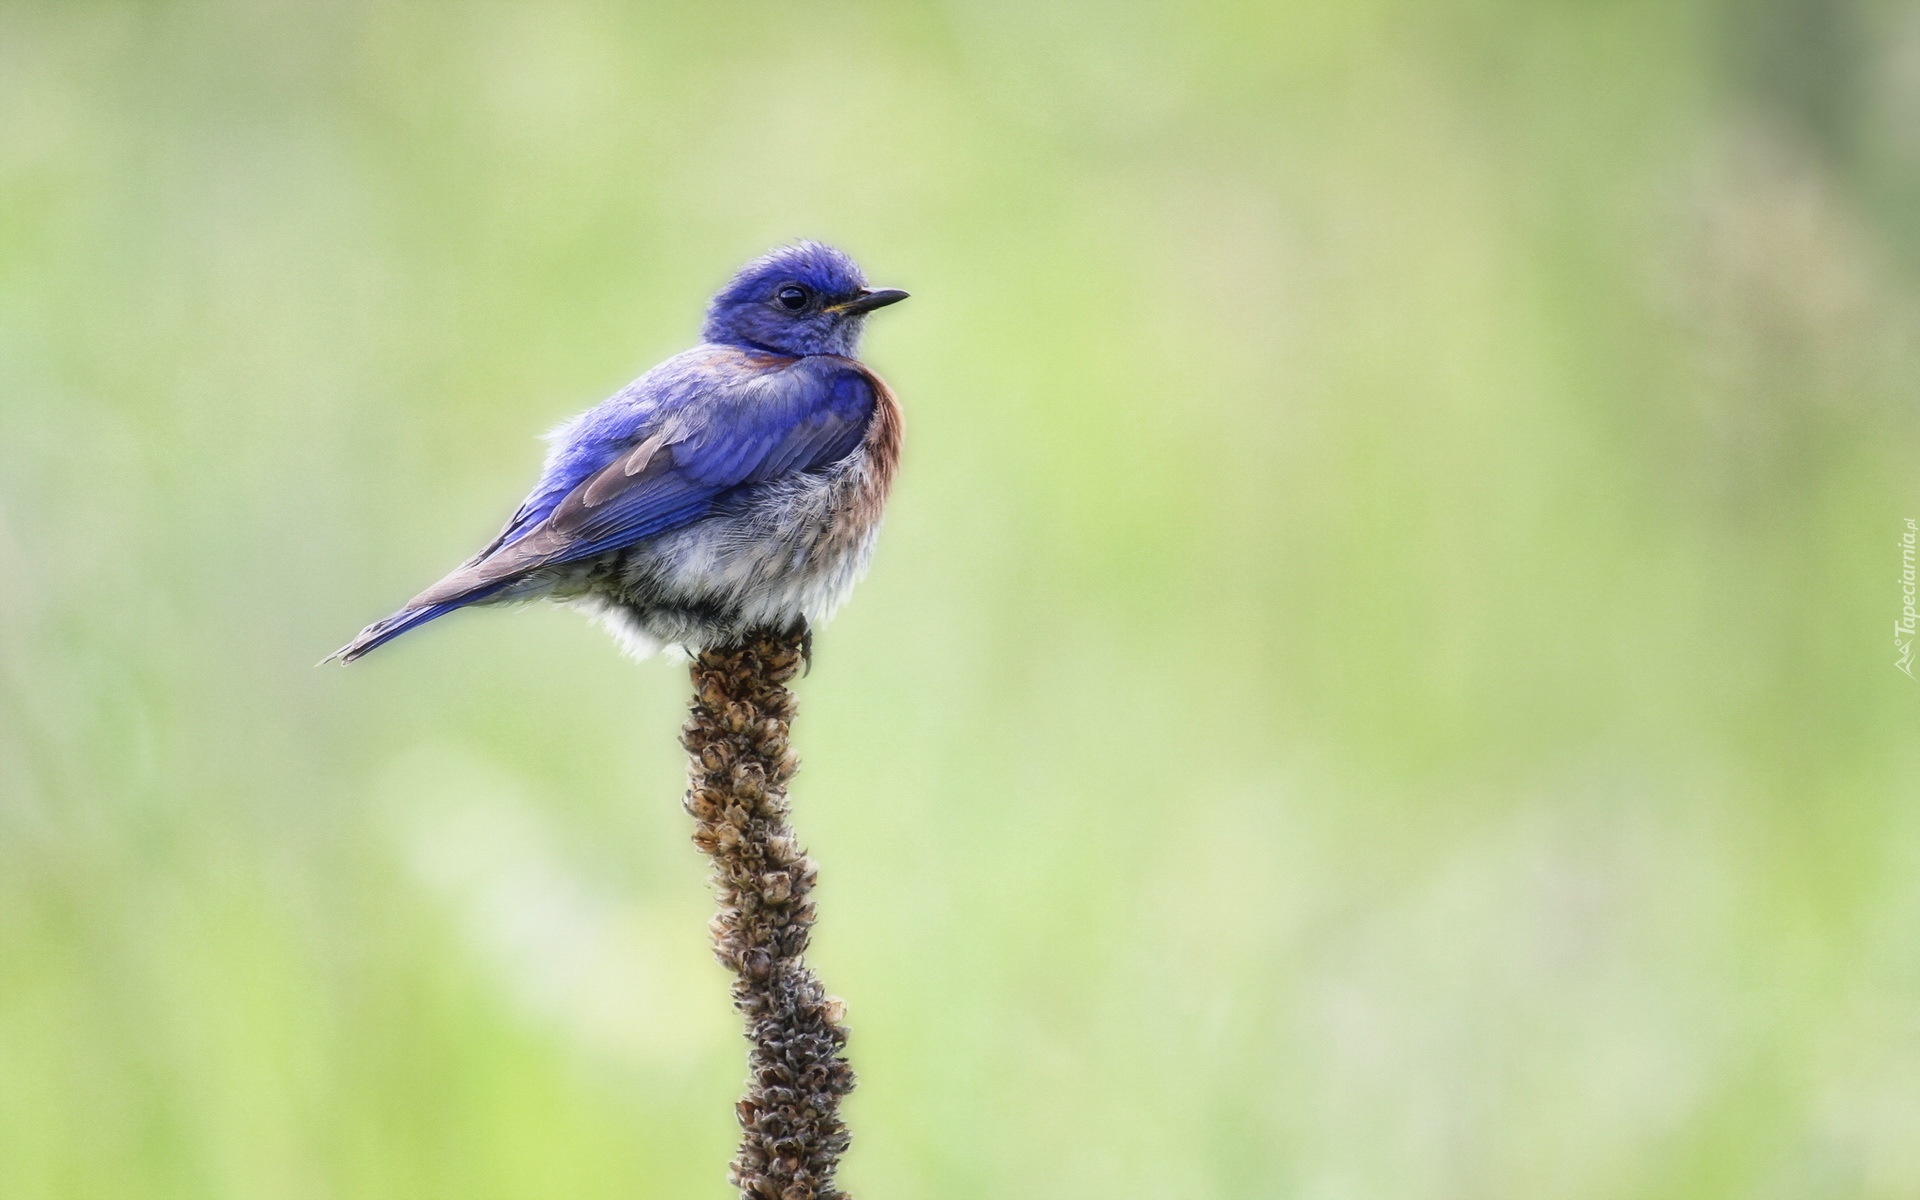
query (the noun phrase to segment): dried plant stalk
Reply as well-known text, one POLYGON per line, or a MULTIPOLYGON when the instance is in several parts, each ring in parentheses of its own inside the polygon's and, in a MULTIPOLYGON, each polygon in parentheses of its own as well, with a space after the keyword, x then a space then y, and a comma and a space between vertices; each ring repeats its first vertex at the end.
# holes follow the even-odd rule
POLYGON ((750 1043, 748 1089, 736 1108, 744 1137, 729 1176, 745 1200, 837 1200, 845 1195, 834 1186, 835 1166, 850 1137, 838 1114, 839 1100, 853 1089, 855 1078, 843 1055, 848 1034, 842 1001, 828 995, 803 959, 816 911, 809 897, 817 873, 789 826, 786 786, 799 764, 788 743, 795 698, 787 687, 805 658, 803 632, 755 631, 740 644, 703 651, 691 665, 695 699, 682 739, 691 759, 686 809, 697 821, 694 843, 711 858, 719 911, 711 923, 717 959, 734 973, 733 1001, 745 1019, 750 1043))

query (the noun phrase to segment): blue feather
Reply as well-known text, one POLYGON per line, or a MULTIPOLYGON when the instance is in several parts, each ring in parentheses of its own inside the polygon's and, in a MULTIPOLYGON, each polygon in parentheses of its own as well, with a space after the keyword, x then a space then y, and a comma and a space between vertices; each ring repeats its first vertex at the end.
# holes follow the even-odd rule
POLYGON ((350 663, 406 632, 466 605, 480 601, 501 589, 497 587, 456 601, 416 608, 405 608, 370 626, 349 643, 322 660, 322 664, 337 660, 343 663, 350 663))
POLYGON ((604 402, 554 431, 540 480, 491 544, 400 610, 371 626, 333 656, 348 662, 427 622, 465 605, 553 593, 570 596, 609 585, 599 572, 632 548, 710 518, 724 523, 767 482, 819 473, 859 452, 874 422, 878 395, 869 374, 852 358, 863 313, 905 294, 869 290, 851 260, 827 247, 805 242, 749 264, 714 300, 705 331, 708 343, 666 361, 604 402), (774 301, 802 283, 818 301, 789 312, 774 301))

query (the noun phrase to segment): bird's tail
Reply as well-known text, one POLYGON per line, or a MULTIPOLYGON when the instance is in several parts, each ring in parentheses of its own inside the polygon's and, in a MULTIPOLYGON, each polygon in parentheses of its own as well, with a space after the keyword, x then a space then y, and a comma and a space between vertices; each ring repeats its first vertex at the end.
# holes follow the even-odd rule
POLYGON ((324 659, 320 665, 337 660, 344 664, 350 663, 408 631, 457 609, 489 598, 504 587, 504 583, 498 586, 485 588, 453 600, 416 606, 410 605, 368 626, 350 642, 324 659))

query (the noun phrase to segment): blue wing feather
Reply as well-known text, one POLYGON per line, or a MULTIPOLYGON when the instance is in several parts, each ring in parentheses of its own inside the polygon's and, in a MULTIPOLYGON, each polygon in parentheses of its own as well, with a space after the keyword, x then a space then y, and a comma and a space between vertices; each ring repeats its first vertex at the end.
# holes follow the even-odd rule
POLYGON ((852 363, 764 358, 743 363, 741 352, 704 347, 668 362, 597 408, 558 430, 542 479, 499 536, 480 554, 385 620, 370 627, 335 656, 349 662, 401 633, 459 607, 497 596, 533 572, 611 552, 697 521, 739 488, 830 465, 858 448, 877 402, 868 378, 852 363), (662 445, 641 468, 628 473, 628 458, 636 446, 657 436, 662 445))

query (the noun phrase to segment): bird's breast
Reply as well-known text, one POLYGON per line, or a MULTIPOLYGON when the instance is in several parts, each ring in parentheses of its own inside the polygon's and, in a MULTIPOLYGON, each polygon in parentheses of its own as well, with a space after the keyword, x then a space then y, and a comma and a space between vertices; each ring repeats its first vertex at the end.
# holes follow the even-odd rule
POLYGON ((900 409, 890 389, 873 373, 853 363, 872 384, 876 403, 860 442, 849 455, 825 468, 794 473, 737 490, 702 520, 623 550, 599 571, 588 589, 609 594, 631 608, 684 607, 725 613, 737 625, 778 624, 800 617, 818 623, 833 613, 867 569, 900 459, 902 437, 900 409))

